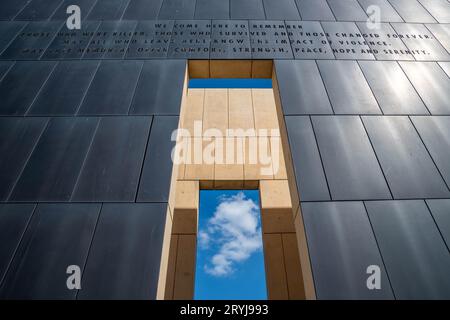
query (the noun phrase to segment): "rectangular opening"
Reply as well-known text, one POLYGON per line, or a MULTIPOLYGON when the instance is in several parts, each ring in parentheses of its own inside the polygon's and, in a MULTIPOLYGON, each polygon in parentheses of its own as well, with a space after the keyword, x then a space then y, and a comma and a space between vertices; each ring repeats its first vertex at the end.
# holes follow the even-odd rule
POLYGON ((276 76, 272 61, 268 60, 189 60, 183 91, 177 142, 169 202, 169 210, 158 291, 158 297, 168 299, 308 299, 314 298, 314 289, 296 187, 289 178, 293 176, 293 169, 283 143, 286 139, 276 76), (259 275, 259 279, 249 283, 243 281, 252 280, 249 276, 230 287, 233 279, 207 279, 211 274, 226 273, 230 271, 216 268, 221 259, 225 266, 240 266, 240 261, 228 260, 220 255, 223 241, 218 241, 215 246, 203 247, 205 238, 217 240, 216 229, 211 236, 204 233, 218 206, 217 199, 212 201, 210 212, 205 215, 204 199, 206 194, 222 194, 221 199, 230 202, 240 191, 259 205, 257 216, 260 238, 257 246, 265 248, 259 252, 257 269, 252 268, 252 275, 259 275), (216 263, 211 259, 219 253, 216 263), (253 80, 263 80, 259 84, 253 80))
POLYGON ((272 88, 272 80, 263 78, 203 78, 195 78, 189 80, 189 88, 193 89, 196 88, 215 88, 244 89, 255 88, 268 89, 272 88))
POLYGON ((273 60, 188 60, 188 66, 189 78, 254 78, 258 79, 259 78, 271 79, 273 70, 273 60))
POLYGON ((201 190, 200 195, 195 278, 194 300, 210 300, 235 299, 242 300, 253 299, 262 300, 267 299, 267 293, 263 249, 260 203, 258 190, 201 190))

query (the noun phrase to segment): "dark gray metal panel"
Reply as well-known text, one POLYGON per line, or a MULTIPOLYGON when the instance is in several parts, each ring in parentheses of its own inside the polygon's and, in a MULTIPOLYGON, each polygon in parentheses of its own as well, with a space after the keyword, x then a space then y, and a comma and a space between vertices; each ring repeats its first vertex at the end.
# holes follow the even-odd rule
POLYGON ((292 59, 293 55, 284 21, 260 20, 262 21, 252 20, 254 21, 249 21, 250 41, 252 52, 252 59, 292 59))
POLYGON ((103 61, 100 65, 94 77, 81 107, 78 113, 86 115, 108 115, 119 114, 124 115, 128 114, 129 109, 143 63, 142 61, 103 61))
POLYGON ((56 64, 57 63, 46 61, 42 61, 40 62, 35 61, 31 62, 16 62, 0 83, 0 115, 22 115, 27 111, 34 99, 56 64))
POLYGON ((387 275, 364 206, 362 202, 319 202, 317 203, 302 203, 301 205, 315 285, 317 299, 394 299, 387 275), (381 275, 381 290, 369 290, 366 284, 368 276, 367 267, 371 265, 376 265, 380 267, 381 275))
POLYGON ((374 231, 396 298, 401 299, 450 299, 450 278, 448 274, 450 267, 450 255, 428 209, 423 201, 419 200, 411 201, 385 201, 367 202, 366 206, 374 231))
POLYGON ((48 79, 27 114, 36 115, 74 115, 76 112, 86 92, 98 66, 98 62, 94 61, 62 61, 57 66, 48 79))
POLYGON ((396 33, 389 23, 380 23, 376 30, 370 29, 366 22, 359 22, 357 25, 367 43, 373 51, 373 53, 377 60, 414 60, 414 57, 400 38, 396 36, 396 33))
POLYGON ((104 204, 102 210, 81 284, 82 290, 79 291, 78 299, 156 299, 156 295, 159 273, 167 205, 162 203, 147 204, 104 204))
POLYGON ((394 61, 361 61, 359 64, 376 98, 378 103, 384 114, 429 114, 425 106, 399 65, 394 61))
POLYGON ((450 61, 450 55, 438 41, 433 36, 425 26, 421 24, 392 23, 392 26, 396 32, 402 39, 405 44, 414 54, 415 59, 421 61, 450 61))
POLYGON ((450 62, 439 62, 440 67, 444 70, 446 74, 450 77, 450 62))
POLYGON ((251 59, 251 51, 249 33, 248 21, 244 20, 212 20, 210 56, 210 59, 251 59))
POLYGON ((450 186, 450 117, 444 117, 430 116, 428 117, 412 117, 412 120, 427 149, 435 162, 448 186, 450 186))
POLYGON ((229 0, 196 0, 195 12, 194 19, 229 19, 230 15, 229 9, 230 5, 229 0))
POLYGON ((27 25, 15 38, 11 43, 3 52, 0 57, 0 59, 19 60, 35 60, 39 59, 60 28, 63 23, 62 21, 34 21, 27 24, 27 25))
POLYGON ((450 79, 440 67, 437 63, 431 62, 423 63, 425 62, 416 62, 412 63, 406 62, 400 62, 400 65, 419 94, 430 112, 434 115, 450 115, 450 79))
POLYGON ((282 105, 284 115, 303 114, 333 114, 333 112, 324 86, 315 61, 303 61, 275 60, 275 68, 282 105))
POLYGON ((130 0, 97 0, 95 5, 90 12, 87 19, 92 20, 117 20, 121 18, 130 0))
POLYGON ((391 116, 373 117, 363 117, 364 123, 389 185, 395 199, 428 198, 438 198, 450 196, 450 193, 420 139, 408 117, 397 117, 391 116))
POLYGON ((119 117, 106 117, 101 119, 89 152, 87 156, 72 197, 72 201, 81 201, 106 202, 110 201, 119 202, 133 202, 135 198, 144 156, 145 147, 149 132, 151 121, 151 117, 119 117))
POLYGON ((92 37, 88 46, 87 46, 83 55, 83 59, 121 59, 125 56, 127 48, 129 44, 137 24, 136 21, 125 21, 102 21, 99 27, 92 37))
POLYGON ((285 119, 290 145, 290 147, 298 191, 301 201, 318 201, 330 199, 327 184, 315 138, 313 129, 311 123, 310 118, 306 116, 286 116, 285 119))
POLYGON ((81 13, 81 20, 84 20, 92 9, 96 1, 90 0, 64 0, 62 3, 51 17, 50 19, 53 20, 66 20, 71 15, 66 12, 67 8, 71 5, 76 5, 80 7, 81 13))
POLYGON ((159 14, 159 19, 193 19, 194 15, 196 0, 164 0, 161 8, 159 14))
POLYGON ((357 0, 361 6, 363 10, 367 13, 368 8, 371 6, 377 6, 380 10, 380 22, 403 22, 402 18, 399 15, 396 11, 390 4, 387 0, 357 0))
POLYGON ((92 37, 100 24, 100 21, 87 21, 82 23, 83 27, 79 30, 68 30, 66 24, 63 25, 52 42, 43 54, 42 59, 80 59, 84 53, 85 49, 88 45, 92 37))
POLYGON ((427 24, 426 26, 428 30, 430 30, 432 34, 446 50, 449 54, 450 52, 450 24, 427 24))
POLYGON ((317 116, 312 118, 313 125, 331 193, 332 200, 352 200, 375 199, 390 199, 391 196, 382 172, 380 168, 363 126, 359 117, 353 116, 344 116, 340 117, 330 116, 317 116))
POLYGON ((328 3, 335 16, 337 21, 366 21, 368 17, 365 12, 357 1, 358 0, 327 0, 328 3))
POLYGON ((356 61, 343 61, 323 60, 317 62, 326 88, 334 110, 335 114, 379 114, 381 112, 366 80, 356 61))
POLYGON ((450 248, 450 199, 435 199, 431 200, 425 200, 430 210, 437 225, 442 236, 445 241, 448 248, 450 248))
POLYGON ((300 16, 296 5, 295 0, 263 0, 264 10, 265 8, 266 19, 271 20, 300 20, 300 16))
POLYGON ((10 20, 14 18, 20 11, 20 10, 26 6, 29 1, 30 0, 11 0, 9 1, 1 1, 0 4, 0 20, 10 20))
POLYGON ((14 63, 15 62, 1 61, 0 62, 0 81, 1 81, 3 77, 8 71, 12 66, 14 63))
POLYGON ((76 290, 68 290, 66 283, 68 275, 66 271, 69 265, 78 265, 82 269, 85 264, 100 209, 100 204, 39 204, 36 209, 32 219, 6 276, 3 286, 0 290, 0 297, 8 299, 75 299, 76 290))
POLYGON ((157 19, 159 11, 162 5, 163 0, 154 0, 150 1, 146 0, 131 0, 122 18, 122 19, 133 20, 152 20, 157 19))
POLYGON ((315 21, 285 21, 287 32, 288 30, 288 36, 291 44, 295 59, 334 59, 334 56, 325 34, 319 22, 315 21))
POLYGON ((31 0, 20 12, 15 18, 15 20, 45 20, 49 18, 61 4, 63 0, 31 0))
POLYGON ((34 210, 35 204, 0 204, 0 244, 1 242, 0 251, 0 286, 13 257, 15 252, 20 242, 22 236, 26 229, 29 220, 34 210))
POLYGON ((10 197, 11 201, 30 201, 34 202, 39 201, 66 201, 70 200, 71 195, 84 160, 88 150, 98 123, 98 119, 94 118, 71 118, 55 118, 51 119, 46 129, 35 148, 10 197))
POLYGON ((174 22, 166 20, 167 21, 139 21, 137 25, 130 44, 128 46, 126 58, 130 59, 165 58, 168 53, 169 44, 171 40, 172 33, 174 22), (150 37, 154 41, 148 41, 150 37))
POLYGON ((168 58, 209 59, 209 54, 211 35, 211 20, 177 20, 174 24, 173 31, 169 47, 168 58))
POLYGON ((178 115, 180 111, 181 99, 185 77, 186 69, 186 62, 183 60, 156 60, 152 61, 145 61, 137 86, 133 101, 130 110, 129 114, 150 115, 178 115))
POLYGON ((155 116, 153 122, 148 143, 139 189, 137 200, 144 202, 166 202, 168 201, 173 163, 171 156, 172 150, 176 142, 171 140, 173 131, 178 128, 179 117, 167 117, 155 116))
POLYGON ((0 201, 5 201, 8 197, 28 159, 47 122, 47 118, 15 118, 10 117, 6 118, 0 118, 0 150, 0 201))
MULTIPOLYGON (((22 30, 27 23, 28 22, 18 21, 0 21, 0 53, 5 49, 12 40, 16 37, 20 30, 22 30)), ((0 11, 1 13, 1 8, 0 11)))
POLYGON ((244 0, 246 1, 238 0, 230 0, 230 15, 231 19, 248 19, 261 20, 265 19, 265 14, 263 5, 262 0, 244 0))
POLYGON ((406 23, 432 23, 436 21, 418 1, 414 0, 388 0, 391 4, 400 15, 406 23))
POLYGON ((419 1, 428 12, 440 23, 450 23, 450 2, 449 2, 445 0, 419 0, 419 1))
POLYGON ((329 7, 326 0, 296 0, 296 3, 301 16, 302 20, 319 20, 323 21, 325 20, 334 21, 335 19, 333 13, 329 7))
POLYGON ((321 22, 322 26, 327 35, 327 37, 336 59, 367 60, 373 60, 375 59, 368 45, 354 22, 321 22))

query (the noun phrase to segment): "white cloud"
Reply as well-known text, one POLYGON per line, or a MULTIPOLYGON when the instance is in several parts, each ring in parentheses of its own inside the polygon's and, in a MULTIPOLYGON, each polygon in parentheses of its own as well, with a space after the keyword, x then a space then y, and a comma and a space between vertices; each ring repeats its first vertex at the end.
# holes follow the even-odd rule
POLYGON ((198 236, 199 244, 202 249, 207 249, 209 247, 210 237, 209 239, 209 234, 206 232, 201 230, 200 232, 199 230, 198 236))
POLYGON ((216 276, 226 276, 233 273, 235 263, 244 261, 250 257, 252 253, 262 248, 261 231, 258 218, 259 210, 258 205, 251 199, 247 199, 244 193, 240 191, 237 195, 229 197, 222 197, 218 206, 213 216, 208 222, 208 226, 206 231, 203 230, 199 232, 199 241, 201 246, 206 246, 212 241, 218 244, 218 250, 213 255, 209 263, 205 267, 205 271, 210 274, 216 276))

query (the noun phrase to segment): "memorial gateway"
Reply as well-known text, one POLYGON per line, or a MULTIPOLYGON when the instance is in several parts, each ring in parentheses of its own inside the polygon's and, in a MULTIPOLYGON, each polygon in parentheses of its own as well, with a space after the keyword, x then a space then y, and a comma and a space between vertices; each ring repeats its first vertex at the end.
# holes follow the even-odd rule
MULTIPOLYGON (((258 190, 260 229, 253 226, 261 238, 266 291, 268 300, 383 300, 450 299, 450 2, 446 0, 1 0, 0 5, 0 300, 58 299, 67 300, 115 299, 160 300, 192 300, 195 296, 197 251, 208 236, 199 231, 200 193, 206 191, 243 191, 240 195, 222 199, 244 199, 245 191, 258 190)), ((242 224, 234 247, 214 259, 210 273, 225 274, 257 249, 238 240, 247 231, 242 224)), ((215 315, 218 308, 185 303, 185 314, 215 315)))

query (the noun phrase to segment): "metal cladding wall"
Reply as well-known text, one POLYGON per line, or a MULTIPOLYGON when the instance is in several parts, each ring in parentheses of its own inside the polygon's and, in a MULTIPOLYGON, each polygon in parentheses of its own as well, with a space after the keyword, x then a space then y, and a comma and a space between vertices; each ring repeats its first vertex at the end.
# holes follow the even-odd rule
POLYGON ((444 0, 12 0, 0 1, 0 298, 112 299, 117 298, 154 299, 156 291, 171 171, 171 133, 177 126, 187 59, 274 59, 308 242, 317 299, 339 298, 389 299, 450 298, 450 35, 450 2, 444 0), (66 268, 73 263, 83 268, 82 291, 66 290, 66 268), (65 27, 67 5, 79 4, 82 15, 82 32, 70 31, 65 27), (367 266, 380 265, 382 290, 367 290, 367 266), (373 5, 381 9, 378 31, 367 28, 367 8, 373 5), (102 50, 99 43, 111 50, 102 50))

